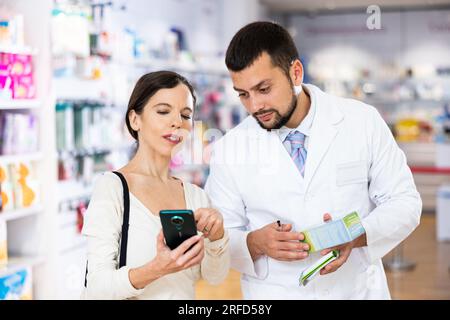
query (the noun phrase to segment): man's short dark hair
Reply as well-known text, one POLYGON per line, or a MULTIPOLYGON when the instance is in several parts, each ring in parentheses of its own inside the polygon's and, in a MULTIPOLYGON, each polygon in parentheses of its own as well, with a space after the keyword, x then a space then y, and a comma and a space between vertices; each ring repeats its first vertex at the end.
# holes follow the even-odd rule
POLYGON ((298 52, 293 40, 288 31, 281 26, 272 22, 260 21, 248 24, 239 30, 232 39, 228 47, 226 54, 225 62, 228 69, 234 72, 240 71, 250 66, 265 51, 270 57, 273 65, 281 68, 289 78, 289 69, 291 64, 294 60, 299 58, 298 52))

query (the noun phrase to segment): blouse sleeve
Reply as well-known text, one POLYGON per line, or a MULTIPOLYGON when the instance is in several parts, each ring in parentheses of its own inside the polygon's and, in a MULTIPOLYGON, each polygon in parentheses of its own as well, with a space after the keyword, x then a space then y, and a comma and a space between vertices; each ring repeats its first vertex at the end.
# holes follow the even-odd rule
POLYGON ((122 222, 123 216, 123 192, 120 180, 111 173, 105 173, 97 179, 89 205, 84 218, 84 222, 82 234, 87 237, 88 247, 87 257, 88 261, 87 286, 84 297, 88 299, 127 299, 138 295, 143 291, 134 288, 129 279, 129 267, 125 266, 118 270, 118 261, 122 222))
MULTIPOLYGON (((228 233, 225 229, 224 237, 215 241, 210 241, 209 239, 205 239, 205 254, 201 264, 201 275, 204 280, 213 285, 217 285, 224 281, 228 274, 230 266, 229 239, 228 233)), ((202 189, 196 187, 199 199, 200 208, 211 208, 211 203, 207 195, 202 189)))

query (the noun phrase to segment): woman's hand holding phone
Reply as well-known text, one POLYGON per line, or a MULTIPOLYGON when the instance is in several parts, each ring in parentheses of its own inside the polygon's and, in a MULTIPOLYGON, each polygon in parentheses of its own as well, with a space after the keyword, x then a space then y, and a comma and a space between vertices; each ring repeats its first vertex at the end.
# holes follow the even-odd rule
POLYGON ((157 253, 153 260, 152 260, 143 266, 138 268, 131 269, 129 273, 129 279, 133 286, 138 289, 143 288, 155 280, 163 276, 190 268, 198 264, 200 264, 204 256, 204 238, 199 235, 191 237, 183 242, 176 248, 172 251, 165 242, 163 233, 161 229, 157 237, 157 253))
POLYGON ((163 276, 190 268, 201 263, 204 256, 204 238, 206 237, 211 241, 215 241, 223 238, 224 234, 223 218, 219 211, 211 208, 201 208, 196 210, 194 214, 197 230, 202 232, 204 236, 198 235, 192 236, 185 240, 175 248, 171 250, 166 243, 162 229, 157 236, 157 252, 155 257, 149 262, 141 267, 131 269, 129 273, 130 282, 137 289, 143 288, 155 280, 163 276))
POLYGON ((201 208, 196 210, 194 214, 198 231, 202 232, 205 237, 211 241, 215 241, 221 239, 224 235, 224 231, 223 218, 219 211, 212 208, 201 208))
POLYGON ((157 238, 157 252, 156 256, 152 261, 155 266, 166 274, 173 273, 189 268, 200 263, 204 255, 204 239, 199 235, 191 237, 183 242, 176 248, 172 250, 165 243, 163 232, 160 231, 157 238))

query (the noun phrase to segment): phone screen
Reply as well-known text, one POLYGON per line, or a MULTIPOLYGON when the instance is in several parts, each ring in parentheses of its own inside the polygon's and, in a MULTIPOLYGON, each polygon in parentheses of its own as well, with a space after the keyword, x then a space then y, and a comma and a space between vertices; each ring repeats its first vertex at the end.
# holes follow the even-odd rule
POLYGON ((179 246, 182 242, 193 236, 197 235, 197 230, 193 210, 160 210, 160 216, 163 232, 167 246, 172 250, 179 246))

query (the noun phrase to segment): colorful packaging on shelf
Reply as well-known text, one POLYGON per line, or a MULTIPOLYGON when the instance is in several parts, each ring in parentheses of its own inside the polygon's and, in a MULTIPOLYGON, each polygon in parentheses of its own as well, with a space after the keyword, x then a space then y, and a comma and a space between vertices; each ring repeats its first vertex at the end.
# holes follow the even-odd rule
POLYGON ((9 46, 24 46, 24 16, 21 14, 13 16, 9 16, 6 18, 2 17, 0 20, 0 45, 9 46))
POLYGON ((7 233, 6 222, 4 221, 0 218, 0 268, 5 265, 7 264, 8 260, 7 239, 7 233))
POLYGON ((14 99, 33 99, 36 95, 36 90, 34 82, 32 55, 20 54, 4 53, 0 52, 0 89, 1 95, 6 99, 9 95, 14 99))
POLYGON ((1 70, 0 71, 0 99, 2 99, 7 100, 12 99, 13 95, 12 83, 12 79, 10 76, 6 75, 2 75, 1 70))
POLYGON ((13 181, 14 191, 15 207, 16 209, 29 207, 33 205, 37 202, 38 196, 37 198, 39 187, 38 181, 36 177, 36 171, 34 167, 31 163, 21 162, 19 163, 11 164, 11 173, 13 181))
POLYGON ((0 154, 6 155, 33 152, 37 150, 39 142, 38 137, 39 130, 37 117, 33 114, 24 114, 16 112, 0 112, 0 154))
POLYGON ((16 269, 14 270, 0 271, 0 300, 30 300, 33 298, 32 273, 30 266, 25 268, 16 269))
POLYGON ((19 54, 12 54, 11 57, 11 68, 10 75, 15 76, 21 76, 32 75, 33 71, 32 57, 31 55, 19 54))
POLYGON ((2 211, 6 211, 14 209, 14 199, 12 182, 10 173, 10 169, 8 165, 0 164, 0 180, 1 188, 0 192, 2 204, 2 211))
POLYGON ((21 76, 13 77, 12 88, 13 99, 31 99, 35 98, 36 94, 36 89, 34 84, 33 77, 30 75, 23 75, 25 76, 21 76))

